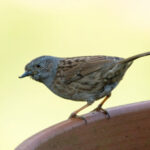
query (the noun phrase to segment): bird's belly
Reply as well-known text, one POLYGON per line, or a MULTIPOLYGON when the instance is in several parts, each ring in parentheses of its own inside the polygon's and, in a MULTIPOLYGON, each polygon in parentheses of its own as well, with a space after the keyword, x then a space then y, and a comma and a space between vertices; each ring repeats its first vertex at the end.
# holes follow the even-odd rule
POLYGON ((54 85, 51 89, 55 94, 66 99, 68 99, 78 101, 92 101, 97 100, 105 96, 110 94, 110 92, 114 89, 118 82, 109 84, 104 82, 104 80, 100 78, 96 78, 97 74, 93 74, 93 76, 88 76, 84 78, 82 78, 82 80, 75 81, 69 84, 65 84, 60 81, 57 80, 54 85), (95 76, 94 77, 94 78, 91 77, 95 76))
POLYGON ((116 83, 109 85, 104 85, 106 86, 102 87, 102 89, 100 85, 100 89, 98 85, 96 89, 88 90, 83 89, 85 90, 81 89, 83 90, 77 88, 75 89, 71 86, 64 87, 66 86, 63 87, 65 88, 56 88, 52 90, 55 94, 66 99, 68 99, 78 101, 94 101, 99 99, 110 94, 112 90, 116 87, 117 83, 116 83))

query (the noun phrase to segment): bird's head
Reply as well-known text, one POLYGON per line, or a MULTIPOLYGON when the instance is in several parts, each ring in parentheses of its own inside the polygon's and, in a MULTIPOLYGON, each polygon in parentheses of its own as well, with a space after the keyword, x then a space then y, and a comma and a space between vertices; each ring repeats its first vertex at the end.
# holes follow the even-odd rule
POLYGON ((54 62, 51 56, 43 56, 39 57, 35 59, 28 63, 25 67, 25 73, 20 76, 19 78, 23 78, 29 76, 33 79, 37 81, 42 82, 48 78, 51 74, 52 71, 53 73, 53 67, 54 63, 53 65, 54 62))

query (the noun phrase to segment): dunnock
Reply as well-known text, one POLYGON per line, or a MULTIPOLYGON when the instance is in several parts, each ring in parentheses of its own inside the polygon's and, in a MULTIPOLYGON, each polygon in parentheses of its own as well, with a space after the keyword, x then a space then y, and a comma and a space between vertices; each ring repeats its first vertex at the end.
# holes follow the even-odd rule
POLYGON ((123 77, 125 73, 135 59, 145 56, 150 55, 150 52, 146 52, 141 54, 130 57, 126 59, 118 57, 102 56, 84 56, 80 57, 62 58, 50 56, 42 56, 37 58, 33 60, 25 66, 25 73, 18 78, 23 78, 27 76, 31 76, 31 78, 44 84, 53 92, 57 95, 66 99, 77 101, 85 101, 88 103, 82 107, 71 114, 69 118, 78 118, 85 119, 76 114, 90 105, 96 100, 98 100, 103 97, 105 97, 103 101, 98 106, 94 111, 101 111, 109 117, 108 112, 102 108, 102 106, 106 100, 110 97, 112 91, 118 84, 123 77))

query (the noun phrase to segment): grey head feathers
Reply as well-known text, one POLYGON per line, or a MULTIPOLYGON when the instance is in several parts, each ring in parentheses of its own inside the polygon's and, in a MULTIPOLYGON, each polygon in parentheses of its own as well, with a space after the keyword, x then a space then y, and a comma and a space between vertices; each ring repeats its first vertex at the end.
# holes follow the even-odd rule
POLYGON ((47 86, 51 87, 52 81, 53 81, 56 74, 57 69, 59 62, 61 59, 61 58, 50 56, 41 56, 39 57, 34 59, 25 66, 25 73, 21 76, 19 77, 22 78, 26 76, 31 76, 31 78, 37 81, 42 82, 47 86))

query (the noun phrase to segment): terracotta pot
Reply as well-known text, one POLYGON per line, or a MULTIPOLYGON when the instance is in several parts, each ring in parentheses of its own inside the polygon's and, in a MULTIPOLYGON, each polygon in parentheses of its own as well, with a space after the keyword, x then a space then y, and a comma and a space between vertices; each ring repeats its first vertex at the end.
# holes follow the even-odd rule
POLYGON ((104 115, 100 112, 90 113, 83 116, 87 119, 88 124, 86 126, 84 121, 80 120, 67 120, 58 124, 48 128, 36 134, 25 141, 16 148, 16 150, 150 150, 150 101, 145 102, 137 103, 123 106, 116 107, 108 109, 111 119, 106 119, 104 115))

